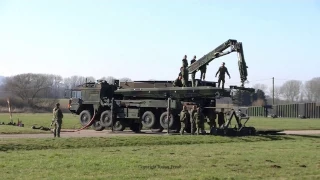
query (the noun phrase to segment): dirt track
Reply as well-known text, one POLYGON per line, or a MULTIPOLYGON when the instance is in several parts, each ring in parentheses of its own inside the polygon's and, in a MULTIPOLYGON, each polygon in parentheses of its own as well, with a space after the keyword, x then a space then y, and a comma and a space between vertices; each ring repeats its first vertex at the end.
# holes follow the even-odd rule
MULTIPOLYGON (((160 133, 153 133, 150 131, 144 131, 141 133, 134 133, 130 131, 117 132, 113 132, 108 130, 101 131, 99 132, 92 130, 84 130, 77 132, 73 132, 73 130, 66 130, 66 129, 61 131, 61 137, 102 137, 123 136, 143 136, 148 135, 155 136, 164 135, 168 134, 166 132, 160 133)), ((0 138, 51 138, 54 136, 51 134, 8 134, 2 135, 1 133, 0 138)), ((320 136, 320 130, 296 130, 294 131, 282 131, 281 133, 287 134, 304 135, 314 135, 319 134, 320 136)))

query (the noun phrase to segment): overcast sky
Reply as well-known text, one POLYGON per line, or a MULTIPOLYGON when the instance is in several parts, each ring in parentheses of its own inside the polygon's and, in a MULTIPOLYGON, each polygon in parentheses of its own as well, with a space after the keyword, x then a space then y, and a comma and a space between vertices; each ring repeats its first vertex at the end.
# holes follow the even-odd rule
MULTIPOLYGON (((307 80, 319 75, 320 61, 319 49, 320 35, 320 2, 310 0, 300 1, 272 1, 258 1, 232 0, 228 1, 200 0, 106 0, 83 1, 79 0, 57 0, 53 1, 43 0, 0 0, 0 75, 8 76, 23 73, 47 73, 58 74, 64 77, 75 75, 92 76, 99 78, 104 76, 129 77, 134 80, 146 80, 150 79, 165 80, 172 80, 176 78, 184 55, 188 55, 189 62, 194 54, 199 58, 229 39, 235 39, 243 43, 245 57, 247 61, 250 85, 257 83, 271 84, 271 78, 275 76, 276 84, 280 84, 289 79, 307 80)), ((217 80, 214 76, 221 63, 225 61, 232 78, 226 83, 240 85, 236 52, 216 60, 209 65, 207 72, 207 80, 217 80)))

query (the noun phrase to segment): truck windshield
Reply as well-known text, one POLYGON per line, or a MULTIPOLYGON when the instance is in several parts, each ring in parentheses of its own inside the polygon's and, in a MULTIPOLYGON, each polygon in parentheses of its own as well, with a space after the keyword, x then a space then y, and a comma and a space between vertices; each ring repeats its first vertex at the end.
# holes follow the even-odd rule
POLYGON ((81 91, 72 91, 72 98, 77 98, 81 99, 81 91))

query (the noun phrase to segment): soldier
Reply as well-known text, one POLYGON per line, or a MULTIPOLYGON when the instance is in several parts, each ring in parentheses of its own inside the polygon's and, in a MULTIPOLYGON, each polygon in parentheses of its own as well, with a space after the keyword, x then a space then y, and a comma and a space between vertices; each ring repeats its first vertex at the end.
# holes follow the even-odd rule
POLYGON ((192 118, 196 121, 197 129, 197 135, 199 135, 199 132, 201 128, 201 132, 202 134, 205 133, 204 126, 204 116, 202 112, 201 112, 199 107, 198 107, 196 112, 194 114, 194 118, 192 118))
POLYGON ((57 103, 55 108, 53 110, 53 115, 54 131, 54 137, 60 137, 61 126, 62 124, 63 114, 60 108, 60 104, 58 103, 57 103))
POLYGON ((182 78, 180 74, 177 79, 174 81, 173 86, 174 87, 182 87, 182 85, 183 85, 181 80, 182 78))
POLYGON ((181 135, 185 133, 184 132, 187 126, 189 125, 190 121, 190 115, 188 111, 186 106, 183 106, 183 110, 181 111, 180 116, 181 128, 180 133, 181 135))
POLYGON ((185 54, 184 59, 182 59, 182 67, 188 68, 186 67, 188 67, 187 54, 186 56, 185 54))
POLYGON ((196 127, 196 122, 194 118, 194 115, 197 110, 197 106, 195 104, 191 110, 191 114, 190 112, 191 116, 191 134, 193 135, 195 131, 196 127))
POLYGON ((220 128, 225 122, 225 119, 224 108, 221 108, 221 110, 218 114, 218 124, 220 128))
MULTIPOLYGON (((191 74, 192 86, 193 87, 195 87, 195 78, 196 72, 194 72, 191 74)), ((191 65, 196 62, 196 56, 194 56, 194 58, 190 61, 190 65, 191 65)))
POLYGON ((205 65, 199 69, 201 73, 200 76, 200 80, 205 80, 205 76, 207 67, 207 65, 205 65))
POLYGON ((223 61, 222 65, 218 70, 215 77, 217 77, 218 72, 219 73, 218 86, 219 87, 220 87, 220 83, 222 80, 222 89, 224 89, 225 78, 225 74, 226 72, 229 77, 229 79, 231 78, 229 73, 226 67, 225 68, 225 64, 223 61))
POLYGON ((186 67, 181 67, 180 71, 181 70, 182 79, 182 83, 183 87, 187 87, 188 79, 188 71, 186 67))

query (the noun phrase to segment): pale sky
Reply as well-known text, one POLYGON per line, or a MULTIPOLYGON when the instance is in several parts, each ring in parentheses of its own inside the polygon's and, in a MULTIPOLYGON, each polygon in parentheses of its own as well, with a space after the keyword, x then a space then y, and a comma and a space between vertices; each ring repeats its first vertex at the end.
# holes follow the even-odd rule
MULTIPOLYGON (((58 74, 64 77, 75 75, 99 77, 112 76, 117 78, 128 77, 134 80, 174 80, 179 72, 182 58, 186 53, 189 63, 194 54, 199 58, 206 54, 228 39, 235 39, 243 43, 245 57, 248 67, 248 73, 249 87, 256 83, 272 84, 271 78, 275 77, 275 84, 282 84, 285 80, 294 79, 305 81, 320 75, 319 71, 320 65, 319 43, 320 39, 320 1, 313 0, 293 1, 282 1, 277 0, 261 1, 229 0, 231 1, 199 0, 96 0, 91 1, 75 0, 15 0, 0 0, 0 75, 9 76, 21 73, 43 73, 58 74)), ((210 64, 207 70, 207 80, 216 81, 215 74, 221 63, 225 62, 231 75, 231 80, 227 79, 227 84, 240 85, 236 52, 215 60, 210 64)))

